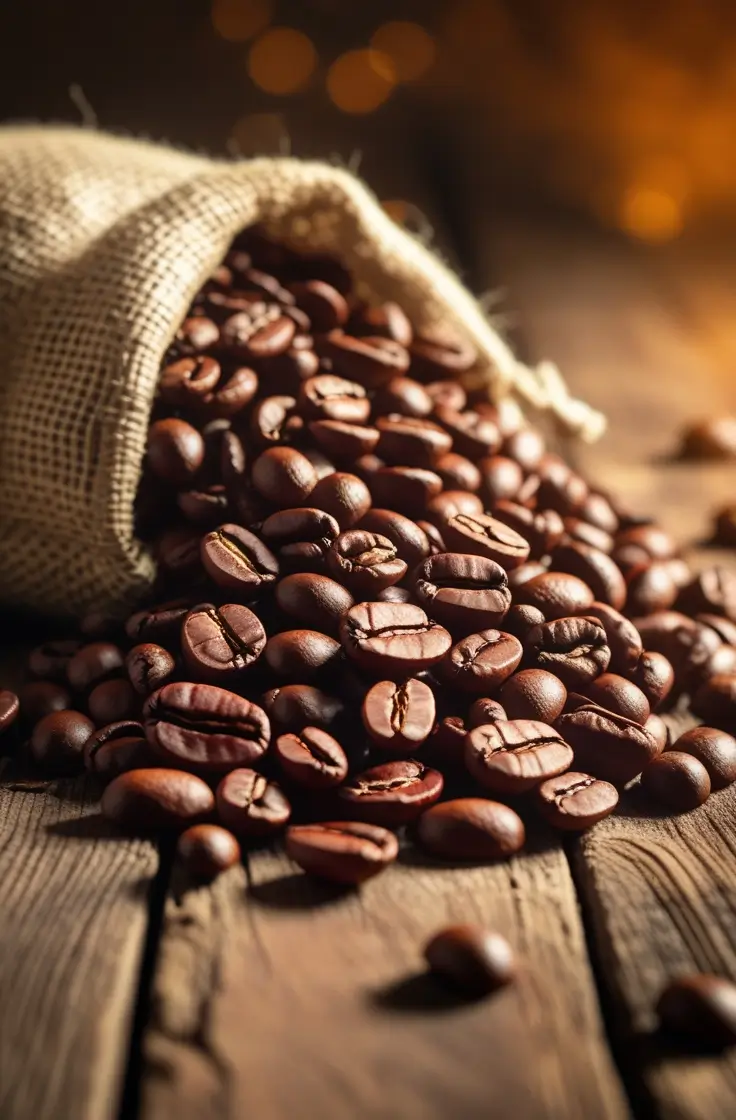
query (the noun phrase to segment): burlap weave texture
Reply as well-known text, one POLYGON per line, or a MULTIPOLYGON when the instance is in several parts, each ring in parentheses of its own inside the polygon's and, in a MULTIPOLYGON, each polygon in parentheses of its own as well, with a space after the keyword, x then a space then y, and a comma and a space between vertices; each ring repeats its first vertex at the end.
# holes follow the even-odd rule
POLYGON ((240 229, 257 221, 298 247, 339 252, 355 275, 358 293, 372 299, 399 299, 419 326, 446 326, 474 341, 488 377, 500 393, 512 388, 565 417, 569 426, 591 436, 600 424, 595 414, 560 391, 560 381, 521 368, 461 283, 424 247, 393 223, 366 189, 351 174, 330 165, 283 158, 229 162, 213 160, 137 141, 66 128, 10 128, 0 131, 0 599, 55 614, 126 606, 142 596, 153 576, 153 560, 133 535, 132 510, 161 360, 193 296, 240 229))

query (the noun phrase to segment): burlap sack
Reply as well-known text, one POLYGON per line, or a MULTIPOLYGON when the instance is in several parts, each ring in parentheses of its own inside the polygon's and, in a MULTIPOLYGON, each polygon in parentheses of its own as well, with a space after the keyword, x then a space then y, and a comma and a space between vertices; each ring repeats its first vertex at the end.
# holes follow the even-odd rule
POLYGON ((141 142, 74 129, 12 128, 0 131, 0 596, 5 602, 59 614, 128 605, 144 593, 154 574, 153 560, 133 534, 132 507, 140 473, 149 414, 161 360, 196 290, 221 258, 236 231, 257 221, 298 246, 340 252, 354 273, 360 295, 401 301, 418 325, 446 326, 472 339, 480 354, 482 368, 496 394, 514 390, 537 405, 550 408, 571 428, 592 439, 602 428, 602 417, 569 398, 553 366, 531 371, 518 364, 468 292, 429 251, 395 225, 361 183, 346 171, 317 162, 264 158, 235 162, 216 161, 141 142))

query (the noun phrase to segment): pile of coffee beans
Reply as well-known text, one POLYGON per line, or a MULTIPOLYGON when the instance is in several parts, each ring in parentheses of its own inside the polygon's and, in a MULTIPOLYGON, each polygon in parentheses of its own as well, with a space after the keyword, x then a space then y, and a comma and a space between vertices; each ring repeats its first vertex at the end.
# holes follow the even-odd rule
POLYGON ((309 873, 352 885, 376 874, 396 859, 401 826, 433 857, 454 860, 498 859, 521 850, 530 812, 562 830, 584 830, 616 809, 621 789, 637 779, 654 803, 672 813, 690 810, 736 777, 736 577, 720 567, 694 574, 665 530, 627 513, 552 451, 511 402, 492 404, 470 385, 476 356, 466 342, 418 331, 398 304, 369 306, 356 297, 348 272, 333 258, 302 255, 246 230, 196 297, 164 360, 137 506, 138 528, 159 562, 153 598, 122 623, 93 614, 81 622, 81 636, 46 643, 33 651, 20 697, 0 692, 0 730, 19 725, 34 763, 47 775, 73 774, 85 766, 105 782, 101 811, 126 830, 178 832, 182 858, 205 879, 238 861, 239 843, 284 833, 287 853, 309 873), (685 694, 707 725, 670 744, 660 713, 685 694))

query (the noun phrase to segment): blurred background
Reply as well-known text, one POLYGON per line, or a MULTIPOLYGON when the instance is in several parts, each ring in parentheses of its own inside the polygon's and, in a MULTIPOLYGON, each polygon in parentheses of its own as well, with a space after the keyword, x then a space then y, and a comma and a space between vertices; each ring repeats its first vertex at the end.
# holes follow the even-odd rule
POLYGON ((104 128, 145 134, 217 154, 280 152, 335 157, 360 169, 385 197, 399 201, 411 163, 422 181, 430 176, 450 219, 459 223, 469 193, 524 205, 555 204, 640 241, 656 243, 676 238, 685 228, 729 215, 736 195, 736 161, 730 158, 736 117, 736 7, 731 0, 415 0, 129 0, 124 4, 100 4, 94 0, 28 0, 4 7, 0 45, 0 112, 3 118, 79 122, 81 113, 104 128))

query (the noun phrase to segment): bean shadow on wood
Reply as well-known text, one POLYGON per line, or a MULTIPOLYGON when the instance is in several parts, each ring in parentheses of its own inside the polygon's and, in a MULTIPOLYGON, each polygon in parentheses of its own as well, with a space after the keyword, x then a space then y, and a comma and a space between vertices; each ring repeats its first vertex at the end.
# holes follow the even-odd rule
POLYGON ((321 909, 338 904, 348 896, 356 894, 356 889, 351 886, 344 886, 320 880, 299 872, 261 883, 250 882, 247 888, 247 895, 256 904, 277 910, 300 910, 321 909))
POLYGON ((410 975, 383 987, 369 994, 370 1003, 378 1009, 387 1011, 413 1014, 420 1013, 444 1013, 458 1011, 487 997, 470 998, 459 991, 454 991, 444 985, 429 971, 410 975))
POLYGON ((96 812, 77 817, 54 822, 46 826, 46 831, 53 835, 79 839, 122 842, 123 837, 118 829, 100 813, 96 812))

